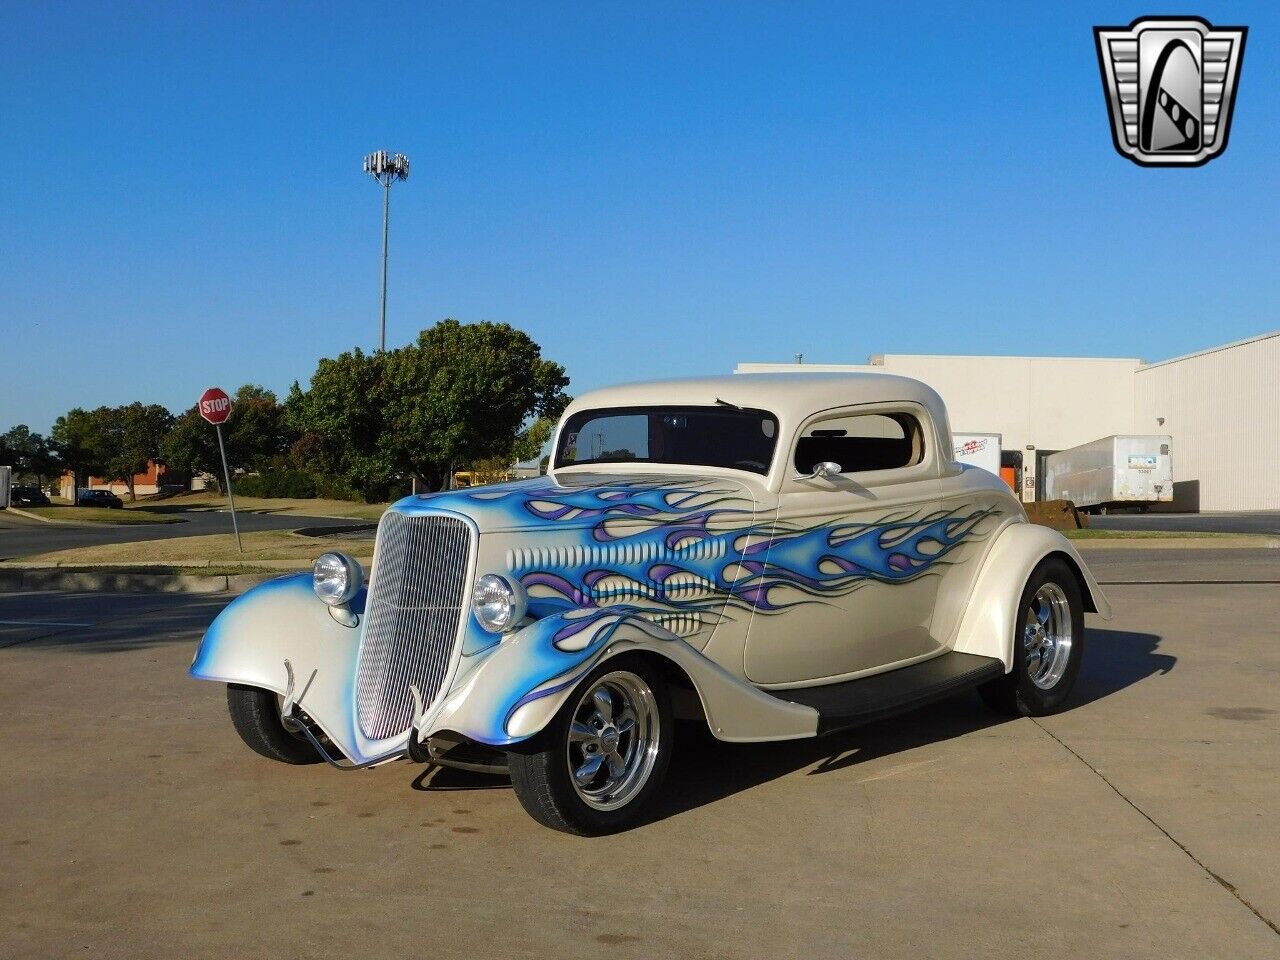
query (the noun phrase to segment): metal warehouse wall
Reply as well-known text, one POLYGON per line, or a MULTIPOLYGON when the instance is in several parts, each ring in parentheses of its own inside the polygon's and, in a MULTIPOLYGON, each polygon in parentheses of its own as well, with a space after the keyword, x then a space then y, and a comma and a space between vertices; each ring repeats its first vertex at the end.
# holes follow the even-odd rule
POLYGON ((1167 433, 1173 436, 1173 467, 1175 483, 1198 480, 1200 510, 1247 510, 1280 509, 1280 331, 1260 337, 1139 368, 1135 375, 1134 430, 1139 433, 1167 433), (1166 418, 1161 428, 1158 417, 1166 418))
POLYGON ((1109 435, 1134 432, 1133 375, 1140 363, 1138 359, 903 355, 887 354, 874 365, 740 363, 736 372, 798 372, 859 371, 898 374, 921 380, 935 389, 945 401, 954 432, 1000 433, 1004 450, 1024 450, 1028 443, 1049 450, 1065 449, 1109 435))

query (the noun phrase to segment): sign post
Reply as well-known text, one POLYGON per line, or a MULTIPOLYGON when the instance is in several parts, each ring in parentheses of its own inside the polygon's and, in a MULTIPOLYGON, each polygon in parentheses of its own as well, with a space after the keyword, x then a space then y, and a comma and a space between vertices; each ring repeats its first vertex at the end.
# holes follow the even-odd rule
POLYGON ((235 511, 235 507, 229 470, 220 426, 230 415, 232 404, 231 399, 220 387, 208 388, 201 396, 197 406, 200 416, 215 427, 224 474, 233 527, 238 551, 243 553, 235 511))

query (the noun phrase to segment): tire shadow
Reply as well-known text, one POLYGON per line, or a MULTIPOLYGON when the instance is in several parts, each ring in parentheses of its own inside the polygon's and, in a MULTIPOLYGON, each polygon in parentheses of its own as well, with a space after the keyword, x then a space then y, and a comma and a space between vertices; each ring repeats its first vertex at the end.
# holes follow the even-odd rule
MULTIPOLYGON (((719 801, 733 795, 802 770, 813 777, 851 768, 869 761, 990 729, 1017 720, 994 713, 971 691, 903 714, 822 738, 766 743, 729 743, 715 739, 700 721, 677 721, 671 765, 650 815, 631 829, 637 829, 719 801)), ((1157 652, 1162 638, 1152 634, 1089 627, 1086 655, 1068 710, 1079 709, 1151 677, 1168 674, 1176 664, 1176 657, 1157 652)), ((510 788, 507 777, 431 767, 414 778, 412 789, 430 791, 510 788)))
MULTIPOLYGON (((817 776, 854 767, 858 764, 1003 725, 1017 719, 993 713, 972 691, 884 720, 822 738, 809 740, 753 744, 735 744, 715 740, 701 723, 683 722, 677 727, 676 746, 664 788, 647 823, 657 822, 807 768, 807 776, 817 776)), ((1153 634, 1089 627, 1085 660, 1067 710, 1079 709, 1151 677, 1168 674, 1176 664, 1176 657, 1157 652, 1162 638, 1153 634)))

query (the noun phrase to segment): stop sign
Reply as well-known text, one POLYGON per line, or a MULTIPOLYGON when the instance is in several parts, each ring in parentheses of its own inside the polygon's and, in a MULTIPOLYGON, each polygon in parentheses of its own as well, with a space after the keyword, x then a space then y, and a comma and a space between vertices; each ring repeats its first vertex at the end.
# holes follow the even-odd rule
POLYGON ((214 387, 206 390, 201 396, 198 403, 198 409, 201 417, 211 424, 220 425, 228 418, 232 407, 232 399, 220 388, 214 387))

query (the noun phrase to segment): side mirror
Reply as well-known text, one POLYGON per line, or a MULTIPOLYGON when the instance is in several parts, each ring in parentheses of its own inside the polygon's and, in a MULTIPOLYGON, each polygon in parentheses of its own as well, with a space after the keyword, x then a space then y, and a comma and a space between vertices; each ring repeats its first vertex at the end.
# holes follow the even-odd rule
POLYGON ((803 474, 791 478, 796 481, 803 481, 817 479, 832 479, 838 476, 842 473, 842 468, 840 464, 832 461, 821 461, 814 465, 813 471, 809 474, 803 474))

